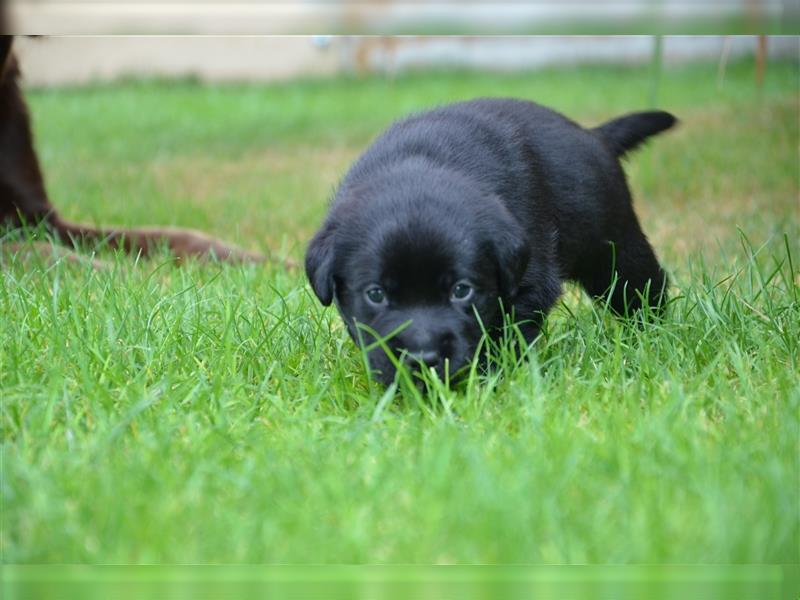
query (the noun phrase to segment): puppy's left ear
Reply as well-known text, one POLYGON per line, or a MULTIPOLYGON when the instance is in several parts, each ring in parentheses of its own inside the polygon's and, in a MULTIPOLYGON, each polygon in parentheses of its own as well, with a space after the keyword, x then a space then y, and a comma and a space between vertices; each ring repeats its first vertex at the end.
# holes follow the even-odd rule
POLYGON ((501 216, 500 225, 496 230, 495 237, 493 241, 501 298, 513 298, 517 293, 523 276, 527 268, 530 258, 530 248, 529 241, 522 226, 507 212, 501 216))
POLYGON ((334 251, 334 240, 335 226, 333 222, 327 221, 312 239, 306 252, 305 263, 306 274, 314 292, 324 306, 329 306, 333 300, 334 292, 333 267, 334 251))

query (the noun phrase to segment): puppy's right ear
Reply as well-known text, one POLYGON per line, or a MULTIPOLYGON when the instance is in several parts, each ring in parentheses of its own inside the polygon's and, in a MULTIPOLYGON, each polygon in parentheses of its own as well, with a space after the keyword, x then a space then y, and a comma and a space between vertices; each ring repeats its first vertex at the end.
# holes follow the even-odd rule
POLYGON ((327 221, 311 240, 306 253, 305 266, 307 277, 316 295, 324 306, 329 306, 333 300, 334 292, 333 269, 335 224, 327 221))

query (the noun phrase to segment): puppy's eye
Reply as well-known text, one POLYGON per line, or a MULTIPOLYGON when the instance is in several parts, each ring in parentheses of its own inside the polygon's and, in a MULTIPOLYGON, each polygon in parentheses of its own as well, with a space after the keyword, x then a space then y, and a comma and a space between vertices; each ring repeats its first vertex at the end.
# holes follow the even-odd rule
POLYGON ((372 304, 379 305, 384 303, 386 298, 384 290, 380 286, 375 286, 366 290, 365 294, 367 298, 372 304))
POLYGON ((474 289, 468 282, 462 281, 456 283, 453 287, 451 291, 451 300, 455 301, 459 301, 463 302, 471 298, 474 292, 474 289))

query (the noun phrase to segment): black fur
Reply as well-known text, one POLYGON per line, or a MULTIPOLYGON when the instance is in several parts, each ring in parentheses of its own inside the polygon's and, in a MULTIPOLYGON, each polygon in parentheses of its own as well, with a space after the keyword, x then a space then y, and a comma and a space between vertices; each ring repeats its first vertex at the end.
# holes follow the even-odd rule
MULTIPOLYGON (((529 343, 536 337, 545 314, 558 299, 563 279, 578 280, 592 296, 605 299, 621 315, 641 307, 642 300, 658 308, 663 302, 667 279, 638 223, 619 158, 648 137, 673 125, 675 117, 663 112, 635 113, 589 131, 551 110, 531 102, 511 99, 481 99, 442 107, 395 123, 355 162, 339 186, 326 221, 311 242, 306 257, 306 272, 316 294, 325 306, 335 301, 352 337, 362 343, 374 342, 373 332, 383 337, 400 328, 388 346, 442 372, 454 372, 471 360, 482 333, 479 321, 496 336, 504 322, 501 307, 515 318, 529 343), (364 294, 379 285, 386 299, 377 305, 364 294), (455 296, 458 282, 474 290, 465 302, 455 296)), ((383 350, 378 346, 369 352, 371 366, 382 381, 391 382, 395 371, 383 350)))
POLYGON ((618 157, 622 157, 628 152, 637 148, 649 137, 671 128, 676 122, 675 116, 663 111, 647 111, 634 113, 612 120, 598 127, 594 131, 609 144, 618 157))

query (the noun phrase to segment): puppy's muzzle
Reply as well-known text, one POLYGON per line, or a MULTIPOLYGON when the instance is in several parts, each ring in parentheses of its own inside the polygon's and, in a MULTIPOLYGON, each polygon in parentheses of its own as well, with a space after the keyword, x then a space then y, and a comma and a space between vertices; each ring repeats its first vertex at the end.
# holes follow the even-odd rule
POLYGON ((407 353, 405 357, 405 364, 409 367, 414 368, 421 365, 430 368, 437 368, 444 362, 441 353, 436 350, 430 350, 426 351, 411 353, 407 353))
POLYGON ((446 362, 452 363, 454 348, 454 334, 446 330, 437 330, 429 325, 416 327, 396 341, 395 350, 399 353, 403 353, 405 365, 411 370, 434 369, 442 376, 444 375, 446 362))

